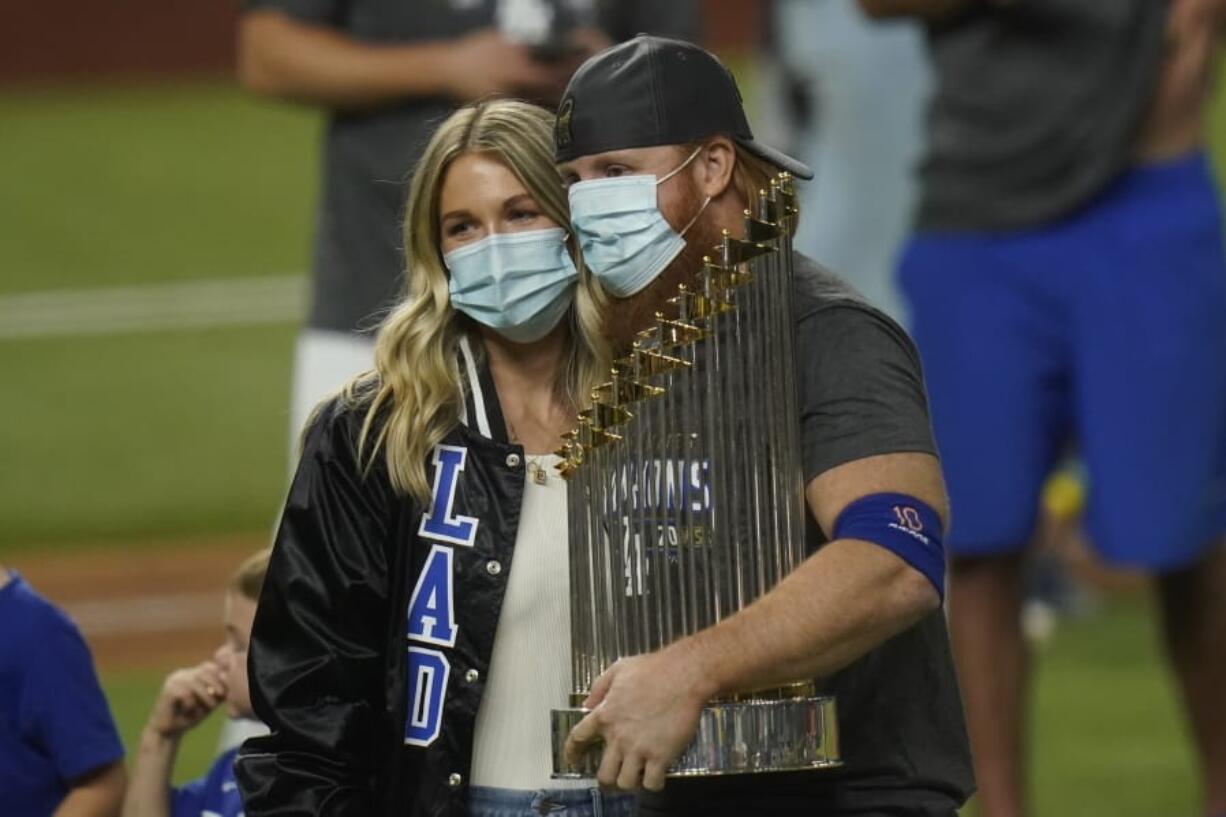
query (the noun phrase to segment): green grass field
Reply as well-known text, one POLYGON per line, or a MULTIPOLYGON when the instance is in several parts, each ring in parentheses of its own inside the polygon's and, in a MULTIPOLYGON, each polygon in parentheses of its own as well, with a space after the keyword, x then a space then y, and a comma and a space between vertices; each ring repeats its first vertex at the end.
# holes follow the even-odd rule
MULTIPOLYGON (((316 185, 317 117, 303 109, 260 103, 225 85, 0 96, 0 172, 6 180, 0 201, 0 296, 31 291, 300 273, 305 270, 316 185)), ((7 376, 0 398, 0 451, 7 466, 0 471, 0 549, 162 536, 258 530, 271 524, 284 486, 288 382, 294 326, 286 325, 0 341, 0 369, 7 376)))
POLYGON ((260 102, 224 84, 0 95, 0 169, 6 181, 0 194, 0 270, 0 293, 48 289, 294 273, 305 269, 316 185, 318 118, 306 109, 260 102))
MULTIPOLYGON (((295 274, 305 270, 316 185, 318 121, 305 110, 256 102, 228 86, 215 85, 0 95, 0 296, 44 290, 295 274)), ((0 462, 0 558, 19 549, 97 546, 109 542, 266 530, 276 513, 285 480, 286 408, 293 324, 0 341, 0 462)), ((1043 654, 1036 687, 1035 784, 1038 813, 1084 817, 1191 817, 1196 813, 1194 781, 1179 717, 1144 604, 1125 600, 1063 627, 1043 654)), ((103 680, 130 748, 162 679, 160 672, 111 673, 103 680)), ((216 718, 188 739, 179 766, 180 779, 203 771, 216 744, 216 718)), ((1226 147, 1226 105, 1215 106, 1213 144, 1226 147)))

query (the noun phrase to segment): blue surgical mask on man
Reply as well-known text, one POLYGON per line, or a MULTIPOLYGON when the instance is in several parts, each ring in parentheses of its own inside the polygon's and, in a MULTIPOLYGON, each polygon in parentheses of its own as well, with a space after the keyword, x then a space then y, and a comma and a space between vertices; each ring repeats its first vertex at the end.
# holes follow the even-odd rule
POLYGON ((449 288, 453 307, 510 340, 520 343, 530 343, 542 338, 555 328, 573 302, 578 273, 565 242, 567 235, 563 228, 493 234, 445 254, 444 261, 450 273, 449 288))
POLYGON ((659 276, 686 246, 684 237, 712 199, 708 196, 698 211, 679 233, 674 230, 658 208, 657 188, 689 165, 702 150, 701 145, 678 167, 658 180, 654 175, 637 175, 576 182, 570 186, 569 195, 572 221, 585 263, 605 288, 616 297, 626 298, 638 292, 659 276))

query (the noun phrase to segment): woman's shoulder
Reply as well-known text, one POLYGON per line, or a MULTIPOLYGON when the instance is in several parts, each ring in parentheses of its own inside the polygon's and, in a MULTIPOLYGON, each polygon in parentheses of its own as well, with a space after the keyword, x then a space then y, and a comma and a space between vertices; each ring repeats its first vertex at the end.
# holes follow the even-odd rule
POLYGON ((348 460, 356 459, 363 445, 373 443, 378 437, 387 415, 387 407, 375 405, 379 382, 376 375, 371 374, 354 380, 343 389, 318 404, 310 415, 302 432, 301 455, 327 459, 338 458, 348 460))

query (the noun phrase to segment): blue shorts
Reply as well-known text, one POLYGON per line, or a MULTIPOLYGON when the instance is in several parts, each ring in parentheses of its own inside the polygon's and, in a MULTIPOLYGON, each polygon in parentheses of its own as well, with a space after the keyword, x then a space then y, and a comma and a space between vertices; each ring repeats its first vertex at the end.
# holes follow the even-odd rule
POLYGON ((1199 153, 1177 160, 1134 168, 1075 215, 1041 228, 1008 233, 918 234, 906 249, 900 268, 901 285, 913 311, 913 332, 923 358, 935 430, 951 497, 952 526, 946 542, 954 555, 990 555, 1019 551, 1033 537, 1042 483, 1069 442, 1077 444, 1089 473, 1087 528, 1096 549, 1111 563, 1163 572, 1190 564, 1226 531, 1226 271, 1221 214, 1207 159, 1199 153))

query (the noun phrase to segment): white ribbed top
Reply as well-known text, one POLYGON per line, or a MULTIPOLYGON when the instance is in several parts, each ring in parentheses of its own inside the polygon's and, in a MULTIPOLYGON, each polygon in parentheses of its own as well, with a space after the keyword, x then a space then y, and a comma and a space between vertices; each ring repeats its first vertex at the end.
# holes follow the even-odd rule
POLYGON ((473 785, 519 789, 590 787, 590 781, 551 780, 550 710, 568 706, 570 687, 570 622, 567 535, 566 483, 554 469, 560 458, 550 455, 528 455, 524 495, 511 568, 496 635, 484 696, 477 716, 470 781, 473 785), (537 467, 547 475, 545 485, 538 484, 532 477, 537 467))

